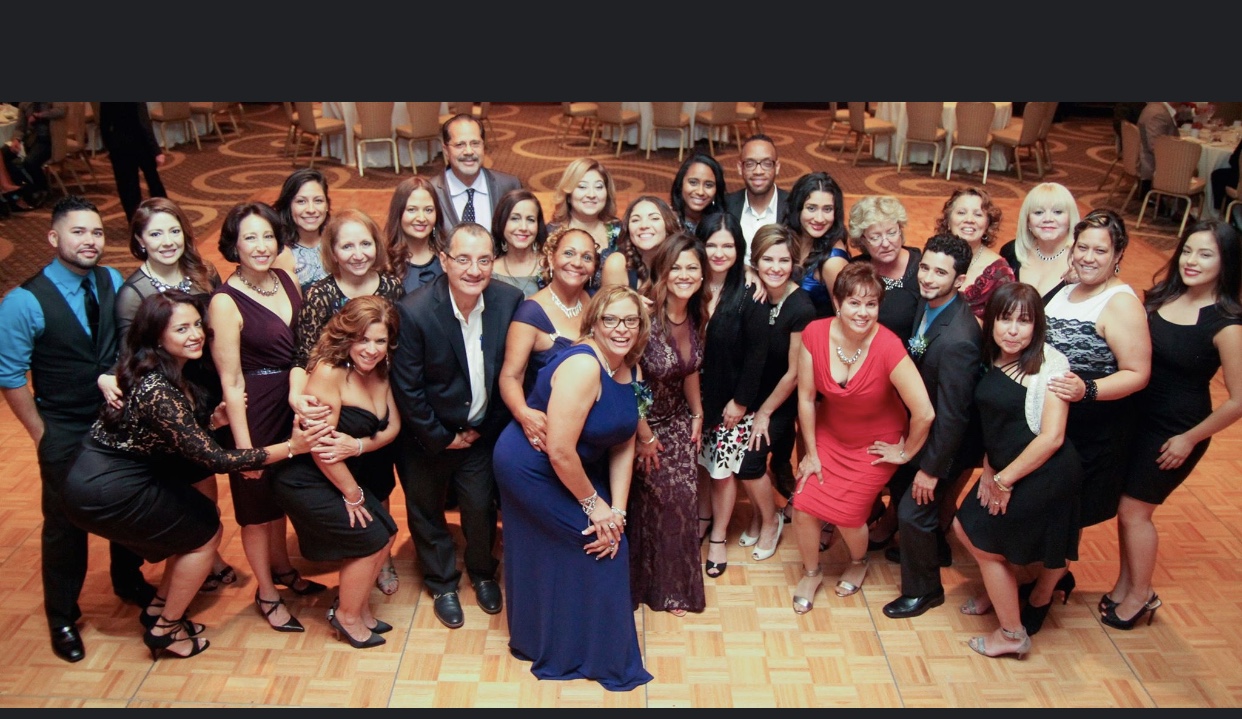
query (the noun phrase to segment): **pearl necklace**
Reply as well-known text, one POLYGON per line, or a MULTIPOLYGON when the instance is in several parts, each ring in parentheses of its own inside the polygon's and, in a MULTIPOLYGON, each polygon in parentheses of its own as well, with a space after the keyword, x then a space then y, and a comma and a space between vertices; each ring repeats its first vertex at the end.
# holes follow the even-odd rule
POLYGON ((279 282, 273 274, 271 270, 268 270, 268 275, 272 278, 273 286, 271 290, 264 290, 248 281, 239 270, 236 275, 241 283, 260 295, 266 297, 270 297, 277 294, 279 287, 279 282))
POLYGON ((581 297, 574 307, 568 307, 559 298, 554 290, 549 290, 553 304, 563 312, 567 317, 572 318, 577 317, 581 312, 583 308, 581 297))
POLYGON ((1053 255, 1049 256, 1042 253, 1037 244, 1033 248, 1035 253, 1039 258, 1041 260, 1045 262, 1050 262, 1056 260, 1065 253, 1069 246, 1068 244, 1064 246, 1057 252, 1053 255))
POLYGON ((860 346, 852 357, 847 357, 845 354, 841 345, 836 345, 836 351, 837 355, 841 362, 848 367, 859 361, 863 348, 860 346))

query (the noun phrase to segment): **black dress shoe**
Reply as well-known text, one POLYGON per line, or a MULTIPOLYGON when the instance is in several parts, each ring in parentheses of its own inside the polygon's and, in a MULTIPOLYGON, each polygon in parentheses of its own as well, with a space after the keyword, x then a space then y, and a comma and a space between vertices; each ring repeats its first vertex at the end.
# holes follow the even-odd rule
POLYGON ((141 578, 132 583, 114 584, 114 594, 125 601, 145 608, 154 600, 157 594, 157 588, 141 578))
POLYGON ((479 606, 488 614, 496 614, 501 611, 503 604, 501 591, 498 583, 494 580, 481 580, 473 585, 479 606))
POLYGON ((50 635, 53 652, 60 658, 71 663, 81 661, 85 656, 84 646, 78 631, 75 626, 65 626, 51 629, 50 635))
POLYGON ((464 623, 464 615, 457 592, 448 592, 434 596, 434 612, 437 619, 448 628, 460 628, 464 623))
POLYGON ((930 594, 914 597, 903 595, 884 606, 882 611, 887 617, 896 619, 915 617, 921 615, 930 609, 944 604, 945 595, 942 589, 930 594))

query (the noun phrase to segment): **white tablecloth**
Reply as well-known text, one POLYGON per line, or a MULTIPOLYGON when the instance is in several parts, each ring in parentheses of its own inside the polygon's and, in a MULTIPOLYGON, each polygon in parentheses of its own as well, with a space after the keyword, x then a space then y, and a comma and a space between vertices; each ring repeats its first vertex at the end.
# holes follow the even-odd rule
POLYGON ((1210 142, 1205 136, 1208 131, 1202 130, 1200 138, 1189 137, 1186 130, 1181 131, 1184 139, 1199 144, 1202 150, 1197 168, 1197 176, 1207 182, 1204 194, 1204 204, 1203 219, 1220 219, 1219 205, 1220 199, 1213 196, 1210 180, 1211 171, 1227 166, 1229 158, 1242 136, 1242 129, 1229 128, 1219 132, 1221 139, 1217 142, 1210 142))
MULTIPOLYGON (((193 142, 193 137, 187 135, 184 123, 180 122, 174 122, 164 123, 162 133, 159 123, 152 120, 152 128, 158 144, 168 149, 187 142, 193 142), (164 145, 165 135, 167 139, 168 145, 164 145)), ((201 115, 192 115, 200 140, 208 134, 210 130, 205 117, 201 115)), ((160 102, 148 102, 148 112, 156 112, 163 108, 160 102)), ((100 143, 96 149, 102 149, 102 144, 100 143)))
MULTIPOLYGON (((652 124, 652 102, 622 102, 622 110, 637 110, 640 114, 639 128, 635 130, 632 126, 626 129, 625 142, 637 145, 640 150, 647 150, 648 133, 652 124)), ((708 128, 696 126, 695 119, 696 112, 712 109, 712 103, 683 102, 681 110, 689 115, 690 127, 687 143, 688 150, 697 140, 707 138, 708 128)), ((673 131, 657 131, 655 140, 656 144, 654 149, 678 147, 678 135, 673 131)), ((728 138, 727 129, 724 138, 728 138)))
POLYGON ((0 103, 0 144, 4 144, 17 135, 17 119, 19 115, 17 107, 7 103, 0 103))
MULTIPOLYGON (((877 137, 875 141, 875 157, 897 163, 897 154, 907 133, 908 121, 905 102, 879 102, 876 114, 877 118, 894 123, 897 129, 891 143, 887 137, 877 137)), ((941 125, 946 131, 945 147, 941 155, 942 162, 947 159, 956 125, 956 102, 944 102, 941 125)), ((976 152, 966 152, 955 155, 953 170, 979 173, 982 169, 980 154, 976 152)), ((928 145, 920 144, 909 147, 907 164, 930 164, 933 157, 933 150, 928 145)), ((994 102, 996 109, 992 127, 996 131, 1008 126, 1013 110, 1012 102, 994 102)), ((991 153, 990 170, 1006 170, 1008 165, 1003 147, 994 146, 991 153)), ((948 168, 941 165, 946 172, 948 168)))
MULTIPOLYGON (((321 145, 321 155, 333 157, 351 166, 355 165, 355 143, 353 127, 357 120, 356 102, 322 102, 323 117, 344 119, 346 127, 344 143, 338 135, 326 139, 321 145)), ((392 167, 391 148, 385 143, 369 143, 362 149, 365 154, 364 167, 392 167)), ((394 102, 392 119, 393 127, 410 123, 405 101, 394 102)), ((427 154, 426 143, 416 141, 414 145, 415 163, 421 166, 430 159, 427 154)), ((410 167, 410 161, 405 140, 398 138, 397 142, 400 161, 403 167, 410 167)), ((448 103, 441 103, 440 115, 448 113, 448 103)), ((440 144, 437 140, 432 143, 432 154, 437 153, 440 144)))

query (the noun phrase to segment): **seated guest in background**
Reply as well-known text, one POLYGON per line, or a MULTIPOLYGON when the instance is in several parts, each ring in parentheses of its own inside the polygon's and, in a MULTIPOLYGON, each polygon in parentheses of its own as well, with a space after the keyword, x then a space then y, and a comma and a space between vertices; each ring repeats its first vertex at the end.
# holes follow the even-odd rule
POLYGON ((964 239, 939 234, 927 241, 919 262, 918 279, 921 301, 914 323, 915 330, 907 345, 925 386, 936 416, 924 448, 908 463, 898 468, 889 484, 893 504, 898 504, 902 577, 901 596, 884 606, 883 613, 890 618, 914 618, 945 601, 940 573, 941 555, 946 547, 941 520, 941 503, 955 504, 957 495, 952 492, 962 474, 972 472, 979 452, 969 435, 975 386, 981 363, 982 332, 969 306, 959 295, 972 254, 964 239))
POLYGON ((292 256, 287 258, 282 250, 282 261, 276 265, 290 272, 283 264, 292 259, 292 272, 297 279, 302 292, 327 274, 322 261, 321 242, 323 231, 331 215, 327 181, 322 172, 313 168, 300 168, 287 176, 277 200, 271 206, 280 216, 281 225, 278 230, 282 249, 287 247, 292 256))
POLYGON ((51 124, 53 119, 64 119, 67 113, 67 102, 19 102, 15 136, 10 142, 0 147, 0 155, 11 181, 17 184, 17 190, 8 189, 4 192, 17 192, 17 196, 10 202, 20 211, 29 211, 43 206, 48 194, 48 181, 44 168, 53 155, 51 124), (24 153, 19 154, 18 149, 23 149, 24 153))
POLYGON ((959 610, 966 615, 981 615, 995 608, 999 626, 991 635, 969 639, 970 648, 990 658, 1015 653, 1020 659, 1031 650, 1031 631, 1019 609, 1020 601, 1014 566, 1036 563, 1049 568, 1064 568, 1068 559, 1077 559, 1078 537, 1075 508, 1083 471, 1073 444, 1065 441, 1068 402, 1047 389, 1049 382, 1069 368, 1065 356, 1044 341, 1046 324, 1041 297, 1031 285, 1015 282, 1000 286, 989 299, 983 323, 983 362, 986 372, 975 388, 974 396, 982 418, 984 457, 983 473, 965 497, 952 525, 958 537, 978 562, 987 598, 970 598, 959 610))
POLYGON ((651 279, 651 262, 666 239, 679 230, 680 224, 675 214, 665 201, 652 195, 643 195, 633 200, 622 216, 622 228, 614 251, 605 251, 600 255, 603 261, 602 284, 625 284, 634 289, 646 288, 651 279))
POLYGON ((831 292, 836 276, 850 261, 847 239, 843 194, 838 183, 826 172, 816 172, 801 176, 792 187, 786 201, 785 223, 795 234, 801 265, 794 278, 808 294, 816 309, 817 317, 833 316, 835 312, 831 297, 831 292))
POLYGON ((849 216, 849 236, 851 243, 861 252, 855 259, 870 262, 886 288, 879 309, 878 322, 897 335, 904 345, 913 333, 913 321, 919 305, 920 293, 917 276, 922 253, 919 248, 905 246, 904 234, 907 221, 906 209, 897 197, 871 195, 860 198, 852 205, 849 216))
POLYGON ((463 560, 481 609, 492 615, 502 611, 502 596, 495 576, 498 564, 493 552, 497 531, 496 489, 492 469, 492 447, 498 434, 511 417, 498 392, 497 375, 504 359, 506 330, 523 296, 519 289, 501 282, 491 282, 495 248, 489 232, 479 223, 463 222, 452 231, 440 259, 446 274, 402 298, 399 304, 401 339, 392 360, 393 391, 403 422, 397 469, 406 498, 408 521, 427 589, 433 594, 435 617, 449 628, 460 628, 466 619, 457 592, 461 575, 445 516, 446 490, 455 487, 466 544, 463 560))
POLYGON ((727 194, 723 169, 717 160, 705 153, 696 152, 683 162, 673 180, 670 195, 670 205, 678 219, 680 225, 686 232, 693 233, 699 221, 710 214, 726 211, 724 199, 727 194))
MULTIPOLYGON (((1239 183, 1239 173, 1240 155, 1242 155, 1242 138, 1228 159, 1228 165, 1211 171, 1210 179, 1212 196, 1217 203, 1227 204, 1230 200, 1226 192, 1226 188, 1237 188, 1239 183)), ((1232 217, 1222 218, 1227 222, 1233 223, 1232 217)), ((1234 225, 1240 227, 1242 223, 1234 225)))
POLYGON ((746 139, 742 146, 737 168, 745 186, 740 190, 728 194, 725 199, 726 208, 741 224, 744 237, 748 243, 752 242, 755 232, 764 225, 785 222, 787 207, 788 192, 775 186, 780 170, 780 164, 775 143, 767 135, 755 134, 746 139))
POLYGON ((1077 204, 1068 189, 1059 183, 1046 182, 1035 186, 1027 194, 1020 209, 1015 239, 1001 247, 999 254, 1008 262, 1017 280, 1031 285, 1037 289, 1046 302, 1065 283, 1076 279, 1070 270, 1069 252, 1073 242, 1071 231, 1080 219, 1077 204))
POLYGON ((311 429, 295 428, 291 437, 260 448, 231 450, 220 448, 209 432, 228 420, 224 405, 206 405, 204 394, 182 374, 187 363, 201 360, 207 337, 196 299, 176 289, 148 296, 138 307, 118 364, 118 385, 125 398, 122 408, 107 407, 92 428, 83 450, 67 476, 64 488, 65 510, 75 525, 124 545, 153 563, 167 560, 158 593, 139 619, 146 630, 142 640, 155 660, 164 651, 175 657, 195 656, 210 645, 199 637, 205 627, 186 618, 186 609, 210 572, 222 532, 216 503, 179 478, 165 473, 166 459, 187 460, 215 472, 256 468, 304 454, 331 428, 325 423, 314 423, 311 429))
POLYGON ((637 292, 614 284, 596 293, 582 315, 586 334, 541 371, 529 399, 531 407, 559 419, 548 427, 546 443, 530 437, 518 421, 511 422, 495 444, 495 467, 505 510, 504 577, 508 596, 509 651, 518 659, 532 662, 531 672, 540 679, 591 679, 612 691, 628 691, 653 679, 643 666, 631 605, 629 547, 625 534, 628 500, 635 457, 635 434, 640 415, 635 390, 637 365, 647 342, 650 320, 637 292))
POLYGON ((438 257, 441 247, 438 219, 442 214, 436 189, 429 178, 418 176, 400 182, 394 191, 389 206, 384 232, 388 248, 390 272, 401 282, 404 293, 409 293, 444 273, 438 257))
POLYGON ((461 222, 478 223, 485 228, 491 227, 494 211, 501 197, 507 192, 521 187, 521 181, 515 176, 485 167, 486 138, 482 123, 470 114, 462 113, 453 116, 442 125, 441 138, 446 171, 431 178, 438 198, 439 223, 442 237, 448 237, 454 227, 461 222))
POLYGON ((1000 232, 1001 209, 993 203, 987 191, 981 188, 962 187, 954 191, 943 207, 942 215, 936 221, 936 234, 948 234, 964 239, 972 248, 973 258, 966 274, 961 294, 970 304, 975 315, 981 321, 988 297, 1001 284, 1014 281, 1014 273, 1008 262, 991 248, 1000 232))
POLYGON ((493 274, 493 278, 512 285, 523 291, 524 297, 529 298, 542 287, 541 259, 547 235, 542 208, 537 197, 530 190, 520 189, 508 192, 502 197, 493 221, 492 235, 496 243, 497 260, 493 274))
POLYGON ((615 250, 617 238, 622 230, 622 223, 616 216, 616 194, 611 174, 597 159, 583 156, 568 164, 556 186, 553 213, 547 229, 550 234, 563 226, 586 230, 593 238, 599 252, 615 250))
MULTIPOLYGON (((1140 181, 1139 194, 1140 198, 1144 198, 1150 189, 1155 167, 1155 161, 1153 140, 1160 136, 1179 137, 1179 113, 1185 114, 1180 107, 1184 103, 1154 102, 1147 102, 1141 111, 1137 121, 1140 137, 1139 177, 1140 181)), ((1186 122, 1190 121, 1187 117, 1186 122)))
POLYGON ((365 491, 377 484, 392 490, 393 461, 389 452, 378 452, 396 438, 401 422, 389 384, 388 350, 397 340, 397 314, 391 303, 383 297, 368 295, 350 299, 326 324, 309 360, 310 375, 304 390, 330 411, 325 422, 350 440, 345 452, 337 446, 317 447, 315 453, 281 465, 274 471, 273 490, 296 530, 302 555, 313 561, 341 561, 338 596, 328 613, 329 624, 353 648, 368 648, 386 643, 381 635, 393 628, 372 615, 368 599, 371 588, 377 584, 382 565, 392 562, 389 554, 397 528, 385 505, 386 496, 365 491))

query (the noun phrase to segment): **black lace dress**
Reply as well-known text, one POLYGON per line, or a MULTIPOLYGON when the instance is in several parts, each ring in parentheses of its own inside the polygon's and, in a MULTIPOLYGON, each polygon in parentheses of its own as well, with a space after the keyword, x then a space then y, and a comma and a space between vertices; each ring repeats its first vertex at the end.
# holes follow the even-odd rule
POLYGON ((92 426, 85 445, 68 476, 62 492, 66 513, 77 527, 123 545, 152 563, 202 547, 221 527, 216 503, 192 487, 192 482, 202 478, 203 472, 187 474, 168 469, 190 462, 212 473, 249 470, 261 467, 268 457, 264 449, 231 450, 220 447, 206 428, 207 420, 201 411, 198 417, 186 396, 158 371, 146 374, 128 394, 120 428, 109 432, 99 420, 92 426))

